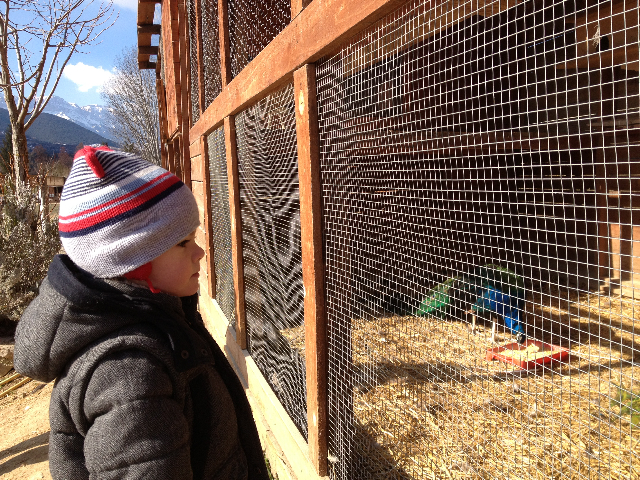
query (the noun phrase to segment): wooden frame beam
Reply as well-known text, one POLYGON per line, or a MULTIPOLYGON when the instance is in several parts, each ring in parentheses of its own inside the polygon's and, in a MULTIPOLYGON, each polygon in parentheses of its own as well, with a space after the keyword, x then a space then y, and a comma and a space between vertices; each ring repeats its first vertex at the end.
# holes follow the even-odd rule
POLYGON ((221 81, 223 90, 231 81, 232 79, 231 73, 230 50, 229 24, 228 7, 228 0, 218 0, 219 33, 221 72, 221 81))
POLYGON ((293 19, 305 8, 310 4, 312 0, 291 0, 291 19, 293 19))
POLYGON ((190 143, 189 138, 198 138, 189 136, 189 129, 191 122, 190 94, 190 88, 188 63, 189 55, 187 39, 187 24, 188 20, 186 16, 186 0, 177 0, 178 20, 178 40, 179 58, 186 58, 188 61, 173 61, 176 67, 176 72, 179 72, 180 98, 181 122, 178 129, 181 130, 183 141, 181 142, 182 152, 182 179, 185 184, 191 188, 191 161, 189 147, 190 143))
POLYGON ((155 70, 157 66, 156 62, 144 61, 138 61, 138 66, 139 70, 149 69, 153 69, 155 70))
POLYGON ((194 139, 213 130, 223 123, 225 117, 233 115, 263 98, 285 83, 291 81, 294 70, 307 63, 312 63, 334 50, 345 40, 407 2, 408 0, 317 0, 310 3, 282 32, 225 87, 224 78, 222 92, 201 115, 200 119, 192 128, 190 134, 194 139), (340 12, 340 15, 327 15, 327 12, 340 12))
POLYGON ((235 121, 234 117, 226 117, 224 121, 224 129, 227 164, 231 229, 233 274, 234 279, 236 320, 236 340, 241 349, 247 349, 247 337, 244 282, 242 228, 240 205, 239 179, 235 121))
POLYGON ((159 50, 159 46, 146 46, 142 45, 138 47, 138 53, 142 55, 157 55, 159 50))
POLYGON ((147 24, 143 25, 138 25, 138 34, 148 34, 155 35, 153 34, 159 35, 161 32, 161 25, 159 24, 147 24))
POLYGON ((294 87, 296 107, 296 134, 297 138, 302 260, 303 282, 305 290, 304 305, 306 373, 309 456, 318 474, 322 476, 327 475, 327 325, 325 305, 323 244, 322 237, 322 217, 319 142, 316 89, 315 65, 305 65, 294 72, 294 87))
POLYGON ((200 148, 201 162, 203 162, 203 173, 204 201, 205 223, 204 227, 205 231, 205 241, 207 252, 207 285, 209 298, 215 298, 217 294, 217 282, 214 257, 214 247, 212 231, 211 202, 210 168, 209 163, 209 152, 207 138, 205 135, 200 138, 200 148))

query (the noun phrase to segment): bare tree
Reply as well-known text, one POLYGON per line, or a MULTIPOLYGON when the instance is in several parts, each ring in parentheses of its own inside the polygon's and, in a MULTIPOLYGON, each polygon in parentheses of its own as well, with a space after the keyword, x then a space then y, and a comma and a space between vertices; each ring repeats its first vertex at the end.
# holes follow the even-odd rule
POLYGON ((124 50, 115 63, 116 73, 104 86, 102 96, 112 116, 112 132, 114 136, 124 149, 134 152, 151 162, 160 165, 161 161, 160 146, 160 132, 155 72, 150 70, 142 70, 138 69, 137 51, 135 46, 124 50))
POLYGON ((114 23, 112 1, 106 1, 96 6, 92 0, 4 0, 4 7, 0 13, 0 86, 3 90, 11 125, 15 182, 18 193, 24 184, 28 159, 26 132, 46 106, 57 86, 64 69, 74 53, 85 53, 82 48, 95 44, 99 36, 114 23))

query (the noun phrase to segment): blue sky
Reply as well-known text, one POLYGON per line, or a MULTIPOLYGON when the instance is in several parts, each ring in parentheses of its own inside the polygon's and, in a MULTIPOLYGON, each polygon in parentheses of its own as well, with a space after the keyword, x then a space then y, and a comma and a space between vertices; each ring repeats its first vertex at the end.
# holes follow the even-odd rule
POLYGON ((112 73, 115 59, 126 48, 137 44, 136 24, 137 20, 137 0, 114 0, 114 10, 120 13, 116 23, 108 30, 101 35, 101 44, 88 47, 89 53, 85 54, 75 54, 69 62, 54 94, 61 97, 67 101, 82 106, 92 104, 103 104, 100 94, 101 85, 107 80, 112 73))

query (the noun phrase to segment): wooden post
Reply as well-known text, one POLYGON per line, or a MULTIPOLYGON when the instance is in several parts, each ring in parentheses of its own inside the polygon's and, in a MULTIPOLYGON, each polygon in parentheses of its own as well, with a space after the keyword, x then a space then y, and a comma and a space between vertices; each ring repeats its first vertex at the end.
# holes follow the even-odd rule
POLYGON ((610 236, 609 207, 608 191, 609 187, 607 179, 608 174, 606 154, 606 148, 610 145, 610 141, 607 137, 604 127, 605 119, 613 119, 613 75, 610 68, 602 68, 601 73, 599 92, 600 117, 603 124, 601 133, 598 135, 600 142, 596 151, 596 203, 598 219, 598 246, 599 280, 601 287, 606 280, 611 290, 614 288, 611 284, 613 274, 611 262, 610 236))
POLYGON ((174 153, 173 142, 172 141, 168 141, 166 142, 167 154, 167 170, 168 170, 175 174, 176 173, 175 158, 174 153))
POLYGON ((230 214, 233 270, 235 293, 236 321, 236 341, 242 349, 247 349, 247 337, 245 303, 243 258, 242 235, 242 224, 241 220, 238 163, 236 138, 235 121, 234 117, 225 117, 224 122, 224 128, 228 178, 230 214))
POLYGON ((292 20, 306 7, 310 4, 312 0, 291 0, 291 18, 292 20))
POLYGON ((212 231, 211 198, 210 165, 209 167, 209 153, 207 140, 207 136, 204 135, 200 137, 201 160, 203 163, 203 177, 205 223, 204 227, 205 231, 205 238, 207 261, 208 294, 211 299, 215 298, 217 294, 217 282, 214 257, 214 248, 212 231))
POLYGON ((327 475, 327 327, 325 307, 323 246, 322 241, 322 219, 318 124, 316 90, 315 65, 307 64, 294 72, 294 87, 296 106, 296 125, 298 160, 303 281, 305 290, 304 305, 306 366, 308 433, 309 456, 320 476, 327 475))
POLYGON ((186 58, 186 61, 178 61, 178 66, 180 78, 179 82, 181 87, 180 92, 181 100, 180 104, 181 116, 180 130, 182 134, 181 148, 182 166, 182 181, 191 189, 191 167, 189 147, 189 132, 191 121, 190 97, 189 93, 190 87, 189 81, 188 62, 189 56, 188 45, 186 37, 187 28, 186 21, 186 9, 185 0, 179 0, 178 6, 179 58, 186 58))
POLYGON ((220 53, 221 67, 221 76, 222 88, 226 87, 232 80, 231 70, 230 51, 229 21, 228 12, 228 0, 218 0, 219 32, 220 53))
POLYGON ((168 170, 169 166, 165 144, 167 140, 166 107, 164 97, 164 86, 161 78, 156 78, 156 90, 158 101, 158 108, 161 151, 161 166, 168 170))

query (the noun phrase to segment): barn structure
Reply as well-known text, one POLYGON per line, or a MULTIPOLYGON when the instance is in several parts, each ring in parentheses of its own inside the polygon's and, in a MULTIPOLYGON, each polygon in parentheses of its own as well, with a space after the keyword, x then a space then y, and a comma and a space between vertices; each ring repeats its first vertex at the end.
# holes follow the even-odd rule
POLYGON ((280 479, 530 479, 640 479, 640 150, 639 5, 637 0, 166 0, 138 0, 139 68, 156 70, 164 165, 191 186, 201 208, 202 224, 196 240, 207 250, 201 278, 200 309, 210 331, 230 358, 250 397, 268 459, 280 479))

